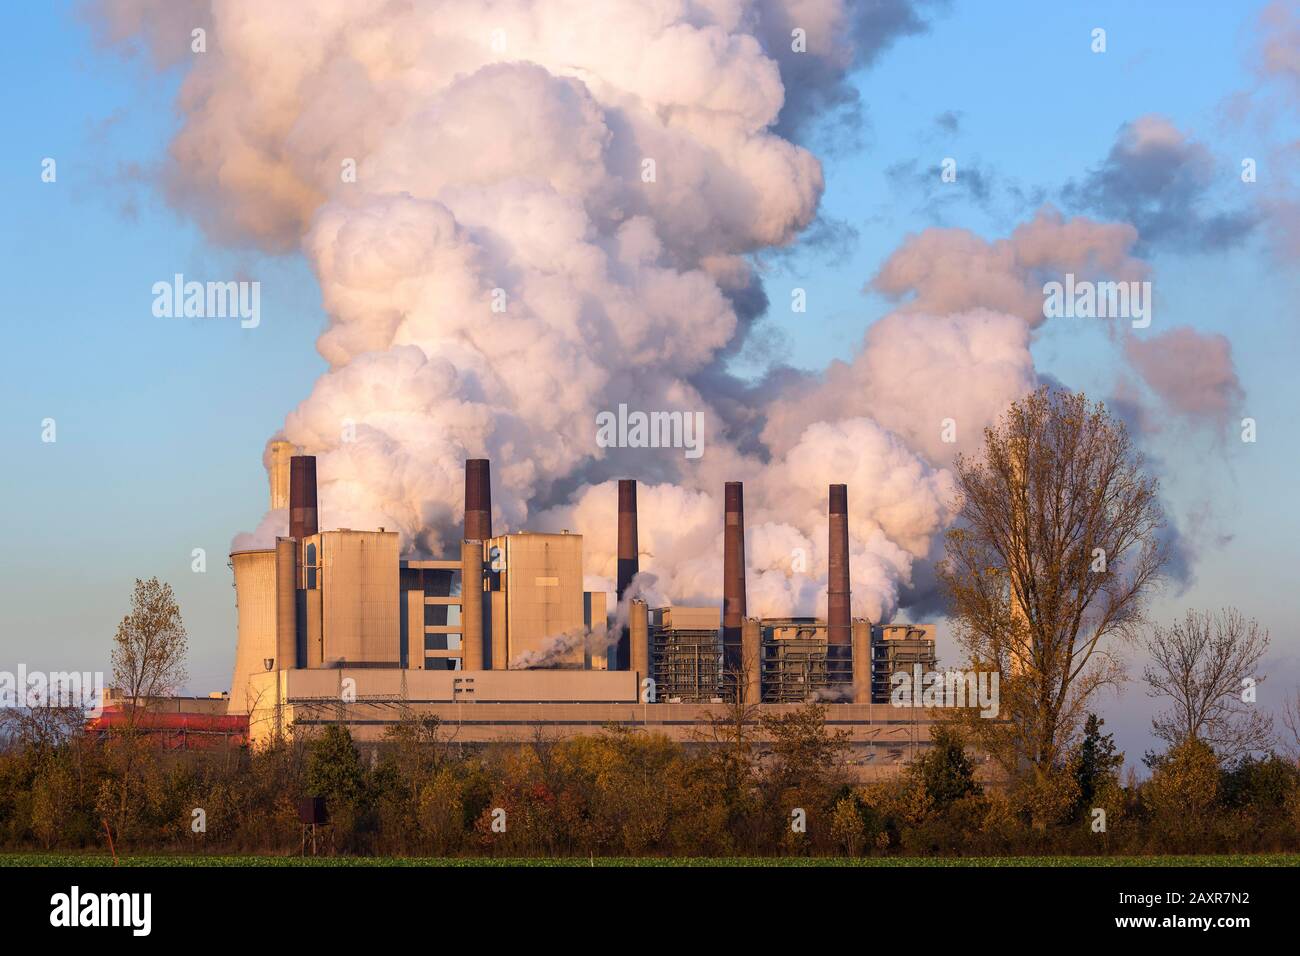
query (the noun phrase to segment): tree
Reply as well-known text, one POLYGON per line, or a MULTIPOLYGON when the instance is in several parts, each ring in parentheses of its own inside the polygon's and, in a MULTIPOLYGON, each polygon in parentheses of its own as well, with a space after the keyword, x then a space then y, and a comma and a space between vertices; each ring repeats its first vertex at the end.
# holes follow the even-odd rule
POLYGON ((980 794, 983 790, 975 779, 974 768, 966 751, 962 737, 955 729, 937 724, 931 732, 931 748, 919 759, 909 767, 907 773, 926 793, 933 808, 941 809, 962 798, 980 794))
POLYGON ((1152 777, 1143 789, 1143 800, 1151 812, 1155 827, 1177 841, 1188 841, 1203 830, 1209 814, 1218 803, 1220 775, 1219 758, 1205 742, 1192 737, 1173 747, 1157 761, 1152 777))
POLYGON ((1282 717, 1286 735, 1282 741, 1282 745, 1287 755, 1294 764, 1300 765, 1300 686, 1292 691, 1291 695, 1284 701, 1282 717))
POLYGON ((1149 686, 1148 697, 1169 697, 1173 705, 1153 719, 1154 734, 1173 747, 1195 737, 1207 743, 1224 759, 1267 750, 1273 743, 1272 718, 1254 707, 1253 694, 1248 702, 1242 690, 1264 680, 1256 671, 1270 641, 1267 631, 1232 607, 1215 612, 1189 610, 1183 619, 1166 628, 1156 627, 1146 644, 1151 660, 1144 670, 1144 679, 1149 686))
POLYGON ((1119 787, 1119 774, 1124 762, 1124 754, 1118 751, 1113 735, 1101 732, 1105 722, 1094 713, 1090 713, 1085 723, 1083 739, 1079 747, 1074 767, 1074 776, 1077 787, 1077 799, 1075 815, 1086 814, 1100 803, 1104 803, 1117 794, 1119 787))
POLYGON ((1014 774, 1028 765, 1040 779, 1059 769, 1090 699, 1103 687, 1119 684, 1125 673, 1116 645, 1136 639, 1145 597, 1158 578, 1166 555, 1158 537, 1162 523, 1157 482, 1143 474, 1143 461, 1122 423, 1082 395, 1043 387, 1011 405, 997 425, 986 430, 982 457, 959 456, 954 466, 960 495, 959 523, 947 535, 946 554, 938 569, 958 637, 975 669, 996 669, 1000 675, 1000 720, 964 719, 973 742, 1014 774))
POLYGON ((305 770, 303 780, 308 796, 324 796, 331 826, 330 835, 332 841, 336 837, 346 843, 354 838, 358 825, 368 808, 369 787, 367 775, 348 728, 337 724, 330 724, 325 727, 322 733, 307 744, 305 770))
POLYGON ((154 577, 147 581, 136 579, 131 602, 131 610, 118 625, 112 657, 114 685, 125 694, 129 728, 134 728, 136 708, 146 699, 174 692, 186 679, 187 634, 171 586, 154 577))
POLYGON ((118 625, 111 658, 114 684, 124 695, 125 728, 114 736, 104 751, 114 778, 113 784, 103 780, 96 808, 107 828, 112 817, 118 841, 123 841, 137 812, 147 777, 156 762, 144 741, 135 734, 139 713, 147 708, 149 699, 173 692, 186 680, 185 658, 187 651, 186 631, 171 587, 154 577, 146 581, 136 578, 129 612, 118 625))

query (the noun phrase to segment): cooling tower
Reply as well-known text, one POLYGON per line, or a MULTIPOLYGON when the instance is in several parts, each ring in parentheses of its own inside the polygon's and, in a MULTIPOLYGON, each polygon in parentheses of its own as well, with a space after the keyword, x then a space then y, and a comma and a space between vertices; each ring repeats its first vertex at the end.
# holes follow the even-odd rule
POLYGON ((724 488, 724 579, 722 633, 724 673, 731 675, 733 679, 743 671, 742 628, 746 613, 744 527, 743 506, 743 484, 739 482, 726 482, 724 488))
POLYGON ((232 552, 230 559, 234 574, 237 610, 237 644, 230 693, 229 713, 242 714, 260 703, 265 707, 265 701, 250 700, 250 689, 254 678, 267 672, 264 662, 277 656, 277 601, 276 578, 277 553, 275 549, 232 552))
POLYGON ((301 544, 305 538, 318 532, 316 461, 315 456, 293 456, 290 460, 290 483, 289 498, 290 520, 290 536, 301 544))
MULTIPOLYGON (((639 570, 639 551, 637 521, 637 488, 635 480, 625 479, 618 481, 617 598, 620 604, 624 601, 627 590, 639 570)), ((637 669, 630 646, 630 627, 623 627, 616 646, 616 658, 610 669, 637 669)))
POLYGON ((490 470, 489 459, 468 459, 465 464, 465 496, 464 539, 472 541, 486 541, 492 537, 490 470))

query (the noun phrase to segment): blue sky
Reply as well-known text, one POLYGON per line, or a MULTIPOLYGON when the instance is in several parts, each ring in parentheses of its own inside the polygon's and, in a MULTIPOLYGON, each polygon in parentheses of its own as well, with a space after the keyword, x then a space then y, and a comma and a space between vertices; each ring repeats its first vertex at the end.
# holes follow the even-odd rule
MULTIPOLYGON (((178 122, 173 104, 180 73, 157 77, 142 64, 94 47, 88 30, 67 5, 22 5, 9 10, 0 43, 0 85, 8 148, 0 152, 6 218, 0 267, 8 297, 2 372, 5 534, 1 667, 107 669, 111 637, 136 576, 157 575, 175 585, 189 627, 193 694, 227 687, 234 646, 234 594, 224 557, 232 534, 255 524, 266 497, 260 450, 325 367, 312 345, 323 320, 318 286, 302 258, 218 247, 167 205, 152 183, 178 122), (252 337, 233 324, 178 320, 161 325, 149 314, 152 282, 170 273, 237 275, 255 269, 262 281, 264 327, 252 337), (58 182, 41 183, 40 162, 57 159, 58 182), (192 549, 207 549, 207 573, 190 571, 192 549), (57 421, 58 442, 40 442, 41 421, 57 421)), ((856 80, 866 111, 859 143, 822 155, 827 183, 821 214, 850 227, 853 237, 840 250, 806 244, 762 260, 772 314, 792 363, 812 369, 855 351, 865 329, 891 307, 863 286, 908 233, 938 224, 969 228, 989 239, 1004 236, 1034 208, 1014 200, 1009 186, 1051 197, 1104 159, 1121 124, 1151 112, 1166 116, 1228 163, 1222 201, 1230 203, 1238 158, 1266 152, 1256 131, 1223 121, 1227 97, 1259 85, 1250 65, 1256 3, 957 3, 931 16, 927 33, 901 39, 856 80), (989 204, 940 197, 934 219, 925 189, 890 176, 890 168, 915 159, 925 168, 947 156, 993 177, 989 204), (809 313, 794 317, 781 308, 794 285, 808 289, 809 313), (1089 51, 1089 32, 1098 25, 1107 29, 1107 53, 1089 51), (955 134, 935 123, 944 112, 958 114, 955 134)), ((1294 505, 1294 459, 1300 438, 1296 261, 1278 260, 1258 236, 1214 253, 1151 249, 1163 320, 1227 335, 1260 437, 1256 445, 1173 424, 1151 444, 1172 511, 1182 525, 1203 514, 1203 543, 1190 589, 1160 596, 1152 613, 1164 620, 1186 608, 1235 604, 1267 625, 1274 637, 1266 695, 1288 693, 1300 677, 1295 621, 1300 604, 1293 582, 1300 522, 1294 505)), ((1048 324, 1033 348, 1039 370, 1104 398, 1114 385, 1118 352, 1096 326, 1048 324)), ((1137 680, 1100 707, 1133 761, 1148 745, 1149 705, 1137 680)), ((1295 115, 1270 136, 1296 139, 1295 115)))

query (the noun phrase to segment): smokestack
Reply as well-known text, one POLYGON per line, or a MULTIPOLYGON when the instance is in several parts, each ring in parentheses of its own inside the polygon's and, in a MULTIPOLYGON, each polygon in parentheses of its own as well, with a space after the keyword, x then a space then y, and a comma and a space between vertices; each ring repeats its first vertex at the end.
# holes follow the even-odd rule
POLYGON ((829 488, 829 554, 827 613, 827 677, 832 685, 852 684, 854 677, 854 662, 851 658, 853 646, 851 623, 850 574, 848 548, 847 485, 833 483, 829 488))
POLYGON ((289 497, 290 519, 290 536, 301 544, 305 538, 318 532, 316 461, 315 456, 292 456, 290 460, 290 480, 289 497))
POLYGON ((278 440, 271 442, 269 448, 269 470, 270 506, 273 510, 289 508, 290 478, 290 461, 294 452, 294 447, 289 441, 278 440))
MULTIPOLYGON (((742 628, 746 614, 743 486, 742 482, 726 482, 724 488, 724 585, 722 631, 724 673, 733 681, 743 671, 742 628)), ((735 692, 740 693, 742 688, 736 687, 735 692)))
POLYGON ((829 488, 829 563, 827 625, 828 645, 832 648, 848 648, 852 644, 850 610, 850 572, 848 550, 847 487, 843 484, 832 484, 829 488))
POLYGON ((464 540, 485 541, 492 537, 491 524, 491 511, 490 464, 488 459, 467 459, 465 466, 465 497, 464 540))
MULTIPOLYGON (((617 600, 621 603, 629 586, 639 570, 639 552, 637 518, 637 486, 635 480, 623 479, 618 481, 617 600)), ((625 626, 620 633, 616 647, 616 664, 609 669, 627 670, 636 668, 630 643, 631 637, 630 628, 625 626)))

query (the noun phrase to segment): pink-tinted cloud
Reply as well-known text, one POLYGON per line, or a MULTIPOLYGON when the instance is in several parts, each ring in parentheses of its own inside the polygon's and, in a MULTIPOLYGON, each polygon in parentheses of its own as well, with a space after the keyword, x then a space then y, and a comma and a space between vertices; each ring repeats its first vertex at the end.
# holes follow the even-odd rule
POLYGON ((911 236, 883 265, 868 287, 890 298, 903 300, 899 311, 944 314, 982 308, 1014 315, 1035 327, 1044 322, 1042 285, 1070 271, 1080 278, 1104 277, 1134 281, 1147 275, 1147 265, 1129 254, 1138 237, 1136 229, 1127 223, 1101 223, 1082 216, 1066 219, 1055 209, 1046 205, 1030 221, 1017 227, 1008 238, 989 242, 967 229, 933 228, 911 236))
POLYGON ((1224 424, 1239 407, 1244 395, 1233 361, 1231 343, 1223 335, 1202 333, 1186 326, 1182 326, 1154 336, 1128 339, 1125 348, 1128 359, 1145 382, 1163 401, 1169 409, 1183 416, 1224 424))

